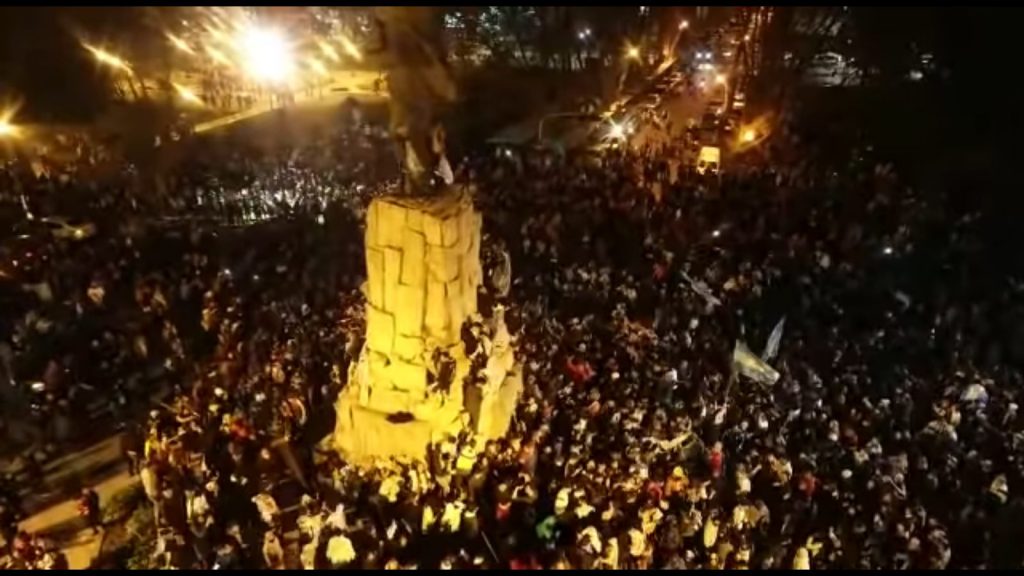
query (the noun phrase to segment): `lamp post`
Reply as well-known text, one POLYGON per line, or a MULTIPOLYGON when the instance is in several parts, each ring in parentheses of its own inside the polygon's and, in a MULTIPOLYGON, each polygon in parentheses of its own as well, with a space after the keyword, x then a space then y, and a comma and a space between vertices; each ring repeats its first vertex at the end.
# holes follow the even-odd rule
MULTIPOLYGON (((115 70, 127 73, 128 82, 134 96, 137 100, 139 95, 134 82, 137 78, 131 66, 123 59, 103 49, 86 44, 85 48, 90 51, 98 63, 115 70)), ((145 92, 145 83, 140 80, 142 91, 145 92)))
POLYGON ((669 56, 674 53, 678 46, 678 44, 684 31, 689 29, 690 24, 688 20, 684 19, 680 21, 680 22, 677 28, 677 32, 670 47, 667 52, 665 56, 669 56))
POLYGON ((625 85, 626 80, 630 71, 632 63, 635 61, 639 62, 641 59, 641 52, 638 46, 627 45, 625 53, 624 64, 623 69, 618 84, 618 92, 621 93, 625 85))

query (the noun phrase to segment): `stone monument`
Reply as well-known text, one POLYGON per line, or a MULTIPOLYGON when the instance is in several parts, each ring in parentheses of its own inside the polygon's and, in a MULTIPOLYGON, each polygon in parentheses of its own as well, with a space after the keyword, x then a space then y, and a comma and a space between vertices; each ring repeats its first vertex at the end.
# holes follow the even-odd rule
POLYGON ((482 354, 484 385, 473 391, 473 402, 465 391, 475 385, 468 377, 473 359, 466 355, 461 332, 468 319, 477 315, 477 293, 482 277, 480 258, 481 219, 466 194, 452 193, 430 198, 388 197, 370 203, 365 236, 368 280, 364 286, 366 301, 366 339, 359 360, 351 367, 348 386, 338 402, 335 444, 349 460, 357 462, 378 457, 424 458, 428 444, 468 429, 483 439, 501 437, 506 431, 523 385, 500 306, 495 310, 493 335, 482 354), (440 358, 450 359, 446 370, 440 358))
POLYGON ((515 363, 512 341, 504 325, 503 309, 497 307, 492 323, 493 338, 469 357, 461 338, 468 319, 477 317, 477 294, 483 277, 480 258, 481 216, 473 207, 469 193, 452 189, 436 107, 454 99, 453 89, 438 53, 433 24, 437 12, 425 7, 378 8, 391 90, 392 132, 403 168, 403 194, 375 199, 368 208, 365 235, 367 278, 363 291, 366 299, 366 340, 358 360, 350 367, 347 387, 338 400, 334 445, 350 462, 367 463, 376 458, 425 458, 429 444, 467 431, 479 440, 498 437, 506 433, 521 390, 521 375, 515 363))

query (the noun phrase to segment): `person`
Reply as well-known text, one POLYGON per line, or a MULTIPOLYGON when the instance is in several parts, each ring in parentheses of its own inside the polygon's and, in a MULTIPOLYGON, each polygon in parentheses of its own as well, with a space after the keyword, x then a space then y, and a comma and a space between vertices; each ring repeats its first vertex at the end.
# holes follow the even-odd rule
POLYGON ((130 422, 126 427, 121 437, 121 449, 128 466, 130 475, 134 476, 140 473, 145 439, 143 432, 138 424, 134 422, 130 422))
POLYGON ((102 526, 102 520, 100 508, 100 499, 98 494, 92 489, 88 487, 84 487, 81 491, 78 503, 79 516, 86 520, 87 526, 91 528, 93 534, 98 534, 102 526))
POLYGON ((12 551, 18 531, 18 526, 19 520, 16 512, 12 507, 5 503, 0 502, 0 536, 2 536, 9 554, 12 551))
POLYGON ((284 551, 279 538, 272 529, 268 529, 264 534, 263 545, 263 555, 266 567, 273 570, 277 570, 284 569, 285 565, 284 551))
POLYGON ((216 555, 213 563, 212 568, 216 570, 229 570, 241 568, 241 560, 237 546, 230 539, 219 546, 216 550, 216 555))

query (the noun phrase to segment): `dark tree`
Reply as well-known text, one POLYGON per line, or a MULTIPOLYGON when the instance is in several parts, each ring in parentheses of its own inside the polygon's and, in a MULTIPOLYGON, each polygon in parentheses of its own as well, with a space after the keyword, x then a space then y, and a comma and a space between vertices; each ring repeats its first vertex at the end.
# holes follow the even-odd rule
POLYGON ((22 105, 19 115, 33 121, 66 122, 89 120, 104 109, 109 102, 111 85, 106 71, 99 69, 82 48, 69 22, 58 9, 47 7, 1 7, 0 12, 0 70, 4 71, 0 83, 0 99, 21 101, 22 105))

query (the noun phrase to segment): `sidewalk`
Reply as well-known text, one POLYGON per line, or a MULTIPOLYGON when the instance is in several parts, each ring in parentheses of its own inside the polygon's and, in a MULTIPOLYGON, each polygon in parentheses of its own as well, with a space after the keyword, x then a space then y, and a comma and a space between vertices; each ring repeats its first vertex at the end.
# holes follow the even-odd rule
MULTIPOLYGON (((100 497, 101 511, 114 495, 138 483, 139 479, 128 474, 126 465, 122 462, 119 434, 54 462, 46 474, 48 487, 62 487, 74 480, 81 480, 81 485, 91 487, 100 497)), ((19 526, 24 531, 49 538, 59 545, 66 554, 71 569, 88 569, 102 549, 104 533, 93 535, 91 530, 85 527, 77 508, 77 493, 68 494, 60 494, 60 499, 22 521, 19 526)))

